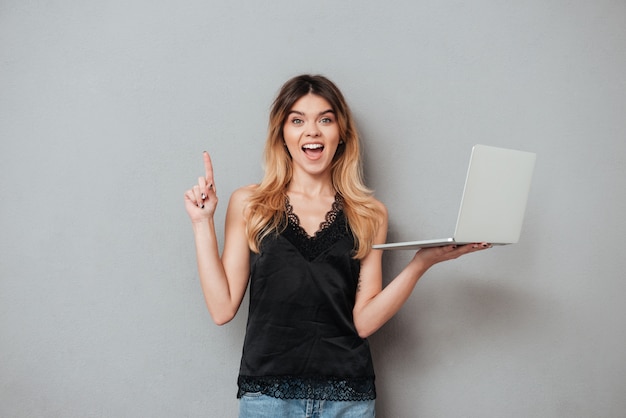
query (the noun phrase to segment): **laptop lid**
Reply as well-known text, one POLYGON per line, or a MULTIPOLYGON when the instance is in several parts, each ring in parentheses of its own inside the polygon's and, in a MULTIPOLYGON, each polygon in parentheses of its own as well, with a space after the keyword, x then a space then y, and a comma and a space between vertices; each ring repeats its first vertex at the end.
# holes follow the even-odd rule
POLYGON ((472 150, 455 230, 453 237, 432 240, 391 243, 373 246, 374 249, 413 249, 430 246, 479 242, 486 242, 494 244, 511 244, 519 241, 536 158, 535 153, 475 144, 472 150))
POLYGON ((473 147, 454 236, 454 241, 463 243, 484 242, 496 244, 511 244, 519 241, 536 158, 536 153, 479 145, 473 147))

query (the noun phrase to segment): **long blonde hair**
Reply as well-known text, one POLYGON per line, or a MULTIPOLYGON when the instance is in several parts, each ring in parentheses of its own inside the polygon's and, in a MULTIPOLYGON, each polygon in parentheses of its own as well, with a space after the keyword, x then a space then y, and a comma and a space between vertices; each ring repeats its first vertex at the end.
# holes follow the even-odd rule
POLYGON ((265 176, 250 197, 247 208, 247 235, 250 248, 255 252, 259 252, 260 242, 269 234, 279 229, 286 217, 285 206, 286 189, 292 177, 292 167, 291 158, 283 142, 283 125, 294 103, 302 97, 310 93, 317 95, 328 101, 336 115, 342 144, 337 150, 331 166, 331 175, 334 189, 343 199, 343 209, 355 239, 355 258, 361 259, 368 254, 381 221, 382 213, 375 203, 371 190, 366 187, 363 180, 360 144, 359 137, 349 108, 340 90, 328 79, 319 75, 300 75, 289 80, 282 87, 271 108, 268 133, 264 153, 265 176))

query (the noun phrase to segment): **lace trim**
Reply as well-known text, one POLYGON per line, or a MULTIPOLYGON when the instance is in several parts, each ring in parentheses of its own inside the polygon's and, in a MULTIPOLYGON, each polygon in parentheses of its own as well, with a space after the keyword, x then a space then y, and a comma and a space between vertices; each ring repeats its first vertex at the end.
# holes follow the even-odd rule
POLYGON ((308 261, 312 261, 334 244, 345 237, 351 234, 347 222, 343 213, 343 198, 337 194, 330 211, 326 214, 325 219, 320 225, 319 229, 312 237, 301 227, 298 216, 293 212, 293 208, 286 196, 285 204, 287 219, 287 223, 282 233, 282 235, 290 241, 308 261))
POLYGON ((256 377, 252 376, 239 376, 238 381, 239 390, 237 395, 239 399, 244 393, 261 393, 278 399, 308 399, 338 401, 357 401, 372 400, 376 398, 376 393, 374 381, 374 377, 356 378, 349 378, 345 379, 328 377, 301 377, 279 376, 256 377))
POLYGON ((317 237, 334 223, 338 215, 343 209, 343 199, 339 194, 335 194, 335 199, 330 210, 326 213, 324 221, 320 223, 319 228, 311 237, 300 224, 299 218, 293 211, 293 206, 290 204, 289 197, 285 194, 285 202, 286 214, 290 224, 291 224, 297 229, 299 234, 306 238, 313 239, 317 237))

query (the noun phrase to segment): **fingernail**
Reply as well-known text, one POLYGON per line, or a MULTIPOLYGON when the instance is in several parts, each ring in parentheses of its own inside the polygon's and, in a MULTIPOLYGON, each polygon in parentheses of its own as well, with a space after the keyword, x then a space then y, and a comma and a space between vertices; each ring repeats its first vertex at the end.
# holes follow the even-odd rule
POLYGON ((201 209, 204 209, 205 205, 203 204, 201 207, 201 209))
POLYGON ((206 195, 203 193, 202 192, 201 197, 203 200, 206 198, 206 195))

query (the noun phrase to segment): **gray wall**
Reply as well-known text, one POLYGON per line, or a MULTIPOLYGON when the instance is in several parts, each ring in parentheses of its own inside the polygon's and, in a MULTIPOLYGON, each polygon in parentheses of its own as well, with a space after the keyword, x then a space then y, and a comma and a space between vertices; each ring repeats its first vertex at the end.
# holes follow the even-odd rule
MULTIPOLYGON (((428 238, 452 232, 444 226, 454 223, 471 144, 480 143, 536 151, 539 156, 521 243, 434 267, 423 279, 402 311, 371 339, 376 362, 380 417, 623 417, 626 410, 626 318, 622 215, 626 210, 626 4, 622 1, 397 1, 246 2, 242 1, 1 1, 0 8, 0 417, 235 417, 235 384, 247 306, 229 326, 216 327, 206 311, 196 275, 192 235, 181 195, 202 173, 201 151, 212 151, 221 198, 219 225, 231 190, 258 180, 269 105, 282 82, 301 72, 323 73, 337 82, 350 101, 365 142, 367 180, 390 211, 390 239, 428 238)), ((409 253, 394 253, 385 257, 387 282, 409 260, 409 253)))

